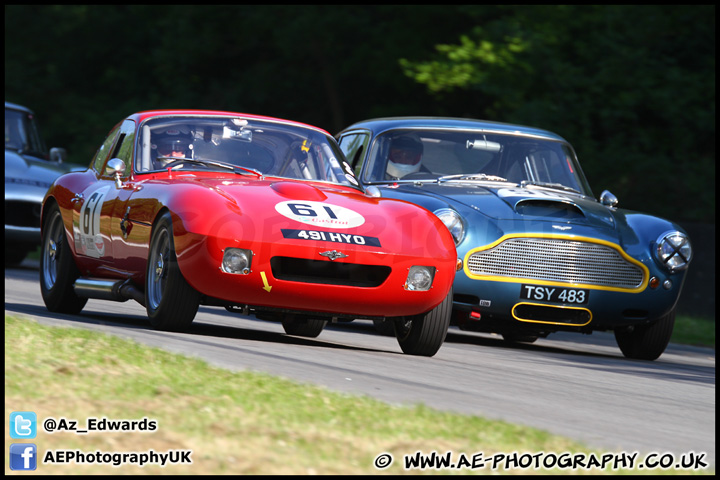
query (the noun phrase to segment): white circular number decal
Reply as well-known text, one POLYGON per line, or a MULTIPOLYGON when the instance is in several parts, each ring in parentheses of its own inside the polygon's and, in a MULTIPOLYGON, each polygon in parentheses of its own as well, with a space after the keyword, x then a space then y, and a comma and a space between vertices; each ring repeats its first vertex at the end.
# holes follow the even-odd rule
POLYGON ((365 221, 364 217, 358 213, 346 208, 339 206, 325 203, 309 201, 289 201, 276 204, 275 208, 277 212, 290 219, 306 224, 320 227, 341 229, 356 227, 362 225, 365 221))

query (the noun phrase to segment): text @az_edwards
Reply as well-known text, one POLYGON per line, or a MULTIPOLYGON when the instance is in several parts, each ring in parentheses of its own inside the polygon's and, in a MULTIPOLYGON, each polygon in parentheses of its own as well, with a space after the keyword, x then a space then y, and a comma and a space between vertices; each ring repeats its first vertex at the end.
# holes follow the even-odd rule
POLYGON ((61 418, 57 419, 50 417, 42 421, 43 429, 46 433, 67 432, 82 434, 94 432, 153 432, 157 430, 159 423, 155 420, 149 419, 145 417, 139 420, 117 420, 105 418, 88 417, 84 426, 80 425, 78 421, 73 419, 61 418))

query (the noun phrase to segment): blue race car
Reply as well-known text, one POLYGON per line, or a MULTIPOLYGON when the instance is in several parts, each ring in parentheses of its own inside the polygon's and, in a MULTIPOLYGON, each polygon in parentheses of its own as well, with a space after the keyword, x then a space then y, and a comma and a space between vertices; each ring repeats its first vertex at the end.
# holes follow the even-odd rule
POLYGON ((677 303, 693 251, 687 234, 676 224, 662 218, 618 208, 616 198, 605 190, 596 201, 571 145, 557 134, 535 128, 468 119, 408 117, 367 120, 352 125, 335 136, 365 189, 377 196, 401 199, 422 206, 436 214, 452 233, 462 265, 454 281, 453 324, 465 330, 500 333, 507 342, 530 342, 558 331, 580 332, 613 331, 620 350, 628 358, 654 360, 664 352, 672 333, 677 303))
POLYGON ((26 107, 5 101, 5 266, 15 266, 20 264, 30 251, 37 249, 41 242, 40 223, 40 214, 42 202, 46 192, 54 180, 64 173, 81 168, 66 161, 67 153, 64 148, 55 148, 47 149, 39 130, 35 114, 26 107))

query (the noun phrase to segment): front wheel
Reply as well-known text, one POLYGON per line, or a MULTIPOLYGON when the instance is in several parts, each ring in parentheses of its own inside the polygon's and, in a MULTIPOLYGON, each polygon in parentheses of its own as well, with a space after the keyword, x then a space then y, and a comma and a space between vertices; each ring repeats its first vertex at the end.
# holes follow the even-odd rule
POLYGON ((394 319, 396 337, 402 350, 406 354, 431 357, 436 354, 445 340, 450 323, 452 310, 453 291, 452 287, 444 301, 428 313, 394 319))
POLYGON ((49 206, 44 222, 41 241, 40 268, 40 284, 42 298, 48 310, 52 312, 74 314, 80 313, 88 299, 76 295, 73 286, 80 274, 74 261, 63 223, 62 217, 58 206, 54 203, 49 206))
POLYGON ((667 346, 671 337, 674 325, 675 317, 675 308, 666 315, 662 317, 652 324, 647 325, 635 326, 629 329, 619 329, 614 332, 617 344, 625 357, 634 359, 649 360, 655 360, 663 353, 667 346))
POLYGON ((184 331, 190 326, 199 308, 200 294, 187 283, 180 270, 175 252, 172 228, 172 221, 169 213, 165 213, 158 220, 153 230, 150 246, 146 275, 146 308, 149 319, 154 328, 169 331, 184 331))
POLYGON ((323 330, 327 323, 327 320, 309 318, 290 314, 283 316, 282 325, 285 331, 289 335, 313 338, 317 337, 323 330))

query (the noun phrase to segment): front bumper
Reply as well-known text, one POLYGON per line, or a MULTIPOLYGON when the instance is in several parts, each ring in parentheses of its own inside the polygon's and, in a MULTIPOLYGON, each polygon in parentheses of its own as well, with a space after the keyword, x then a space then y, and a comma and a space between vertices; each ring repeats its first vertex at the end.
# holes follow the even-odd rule
POLYGON ((443 258, 425 258, 415 255, 391 254, 365 249, 342 248, 347 257, 340 260, 330 260, 319 254, 333 249, 333 245, 303 245, 256 241, 243 244, 216 239, 193 235, 192 239, 184 239, 192 247, 178 253, 178 261, 183 275, 195 289, 208 296, 231 305, 243 305, 306 312, 320 312, 332 315, 363 317, 391 317, 421 314, 430 311, 444 300, 452 285, 456 270, 456 259, 454 255, 443 258), (224 247, 249 249, 254 253, 248 274, 229 274, 220 268, 224 247), (404 288, 411 267, 417 265, 436 267, 432 287, 426 291, 414 291, 404 288))
POLYGON ((455 310, 466 313, 468 319, 487 319, 529 327, 540 327, 548 330, 569 328, 591 330, 646 323, 665 315, 676 305, 684 280, 684 272, 674 274, 659 271, 650 260, 642 262, 632 257, 615 243, 590 237, 559 235, 537 235, 516 234, 505 236, 492 244, 469 250, 464 258, 464 271, 458 273, 455 282, 455 310), (527 295, 527 292, 563 292, 562 302, 556 297, 550 301, 547 295, 527 295))

